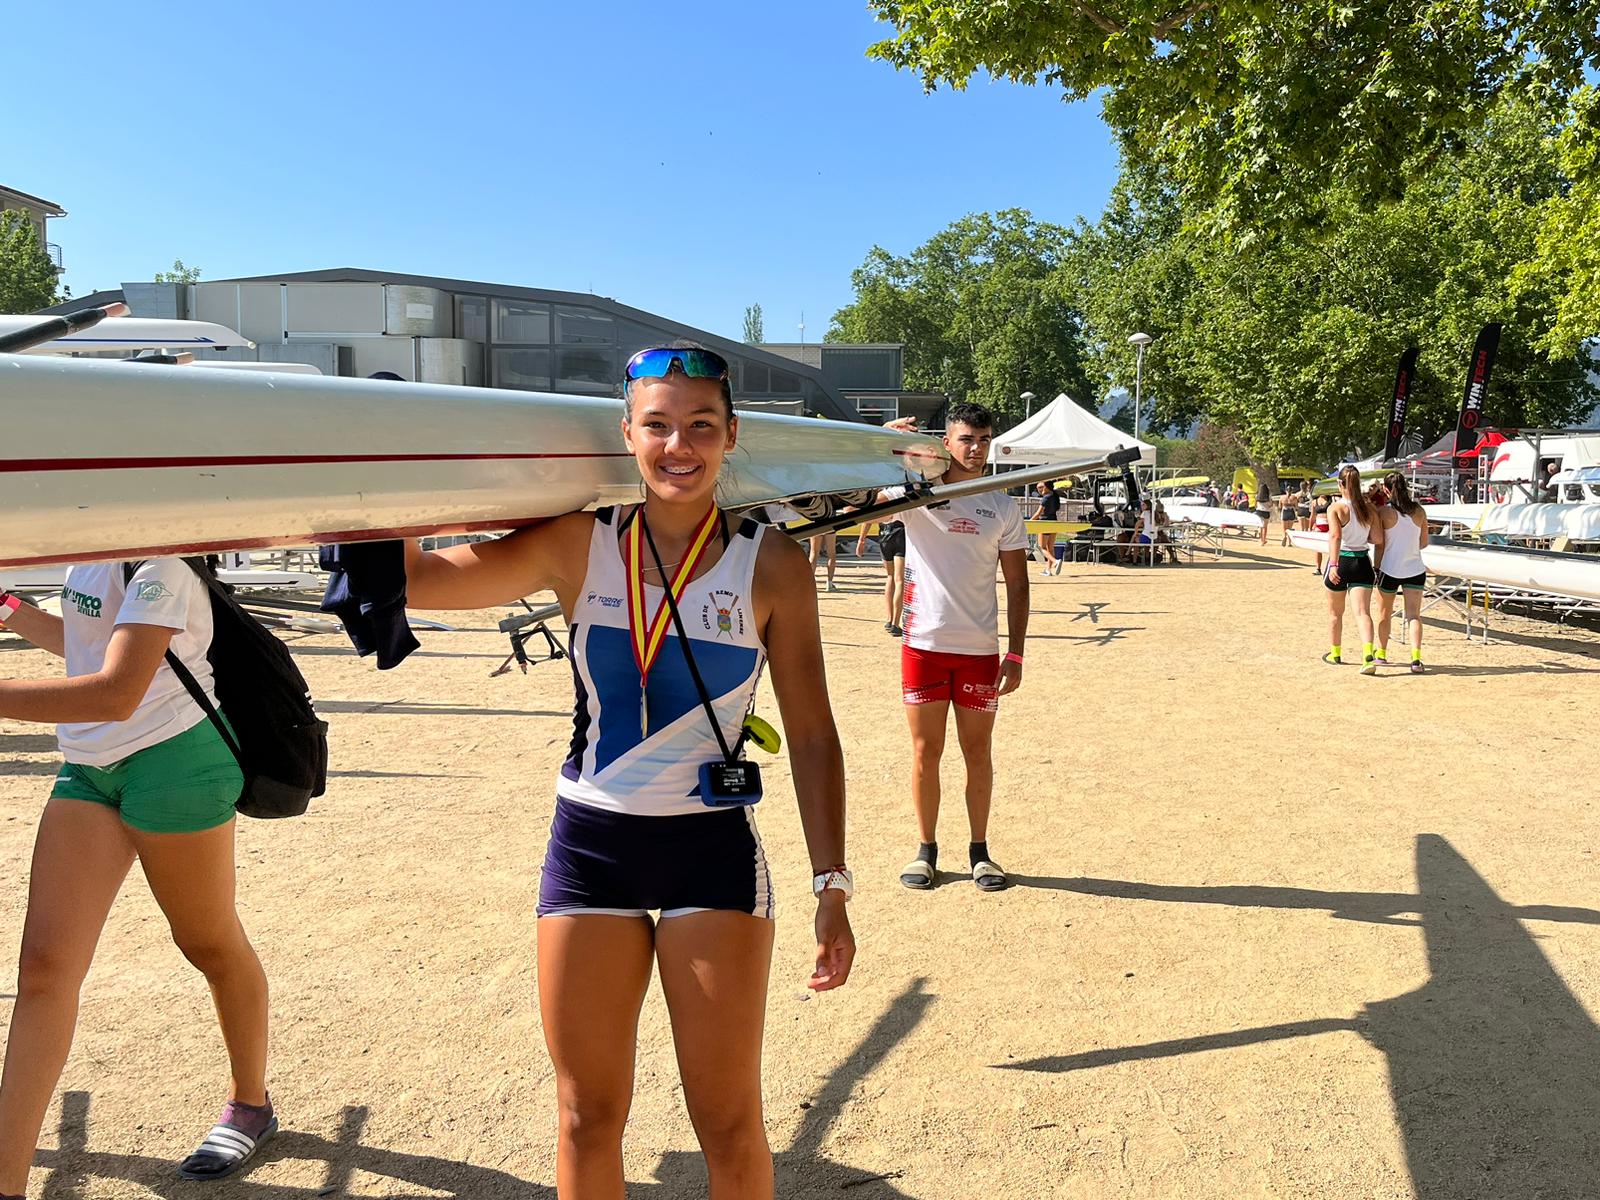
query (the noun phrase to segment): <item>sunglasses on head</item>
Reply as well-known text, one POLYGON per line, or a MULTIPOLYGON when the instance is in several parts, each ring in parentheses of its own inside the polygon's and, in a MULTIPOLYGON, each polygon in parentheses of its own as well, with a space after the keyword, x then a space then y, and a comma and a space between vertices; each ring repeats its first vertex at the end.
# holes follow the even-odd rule
POLYGON ((675 372, 691 377, 726 381, 729 377, 729 368, 725 359, 711 350, 691 348, 648 348, 638 352, 629 360, 625 369, 625 384, 644 378, 663 378, 675 372))

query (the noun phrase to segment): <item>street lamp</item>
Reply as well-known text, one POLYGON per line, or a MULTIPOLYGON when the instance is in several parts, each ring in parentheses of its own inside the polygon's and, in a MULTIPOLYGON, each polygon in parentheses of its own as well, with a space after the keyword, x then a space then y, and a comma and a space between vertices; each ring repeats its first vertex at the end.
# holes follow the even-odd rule
POLYGON ((1143 332, 1136 332, 1128 337, 1129 343, 1137 346, 1136 381, 1134 438, 1139 438, 1142 395, 1142 363, 1146 347, 1155 339, 1143 332))
POLYGON ((1031 403, 1036 398, 1034 393, 1030 391, 1025 391, 1018 397, 1025 402, 1026 408, 1026 416, 1031 418, 1031 403))

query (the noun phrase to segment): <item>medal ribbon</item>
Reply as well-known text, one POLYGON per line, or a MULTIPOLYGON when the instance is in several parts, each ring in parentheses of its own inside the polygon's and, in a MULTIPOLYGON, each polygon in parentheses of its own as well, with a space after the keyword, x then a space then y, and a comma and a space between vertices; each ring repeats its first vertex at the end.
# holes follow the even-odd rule
MULTIPOLYGON (((644 511, 641 505, 625 536, 630 639, 643 691, 651 668, 662 647, 671 620, 665 596, 647 625, 643 546, 644 511)), ((680 600, 718 525, 718 508, 713 504, 691 539, 685 556, 672 580, 662 580, 671 590, 674 602, 680 600)))

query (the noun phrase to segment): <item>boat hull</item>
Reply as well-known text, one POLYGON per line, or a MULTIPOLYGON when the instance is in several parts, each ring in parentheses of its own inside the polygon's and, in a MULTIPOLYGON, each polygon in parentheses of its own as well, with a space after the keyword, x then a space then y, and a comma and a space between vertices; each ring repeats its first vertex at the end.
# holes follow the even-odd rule
POLYGON ((1429 573, 1584 600, 1600 602, 1600 556, 1485 548, 1438 540, 1422 548, 1422 557, 1429 573))
MULTIPOLYGON (((619 401, 475 388, 26 356, 0 356, 1 567, 516 528, 562 513, 640 497, 638 470, 621 444, 619 401)), ((938 478, 948 459, 934 439, 867 426, 761 414, 743 414, 738 446, 725 463, 719 495, 725 506, 740 506, 805 494, 840 492, 938 478)))

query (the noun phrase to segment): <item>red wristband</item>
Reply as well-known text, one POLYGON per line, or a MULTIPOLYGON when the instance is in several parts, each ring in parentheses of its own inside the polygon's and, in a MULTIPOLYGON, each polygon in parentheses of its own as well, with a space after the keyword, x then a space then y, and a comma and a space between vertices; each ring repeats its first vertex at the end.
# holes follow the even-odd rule
POLYGON ((1004 655, 1005 661, 1022 664, 1024 660, 1022 655, 1015 653, 1009 652, 1004 655))
POLYGON ((8 592, 0 591, 0 625, 8 619, 22 606, 22 602, 15 596, 8 592))

